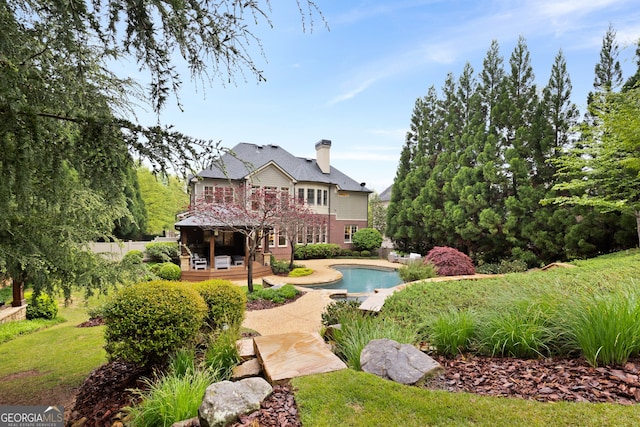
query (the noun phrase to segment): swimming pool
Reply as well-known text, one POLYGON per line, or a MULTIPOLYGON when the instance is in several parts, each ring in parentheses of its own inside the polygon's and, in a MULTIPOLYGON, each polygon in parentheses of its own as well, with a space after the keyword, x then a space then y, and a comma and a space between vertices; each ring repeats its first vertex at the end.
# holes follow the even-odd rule
POLYGON ((346 289, 348 293, 370 293, 379 288, 388 288, 396 286, 402 283, 400 276, 396 270, 356 266, 334 266, 333 268, 341 272, 343 276, 341 280, 329 284, 315 285, 312 287, 323 289, 346 289))

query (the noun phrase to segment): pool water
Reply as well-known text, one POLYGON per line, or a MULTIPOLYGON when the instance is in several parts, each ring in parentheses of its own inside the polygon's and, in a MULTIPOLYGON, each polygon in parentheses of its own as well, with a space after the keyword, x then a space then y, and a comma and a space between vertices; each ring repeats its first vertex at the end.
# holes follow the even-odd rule
POLYGON ((379 288, 388 288, 396 286, 403 283, 397 271, 349 266, 337 266, 333 268, 339 271, 343 274, 342 280, 329 284, 318 285, 313 287, 324 289, 346 289, 348 293, 370 293, 379 288))

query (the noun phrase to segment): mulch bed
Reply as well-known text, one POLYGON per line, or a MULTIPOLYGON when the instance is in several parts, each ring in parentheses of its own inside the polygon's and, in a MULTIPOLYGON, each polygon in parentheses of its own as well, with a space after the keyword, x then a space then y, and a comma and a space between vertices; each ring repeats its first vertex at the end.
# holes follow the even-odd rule
MULTIPOLYGON (((607 402, 628 405, 640 402, 640 359, 633 359, 622 367, 591 367, 582 359, 563 359, 557 358, 529 360, 472 356, 462 356, 452 359, 436 356, 436 360, 445 367, 445 373, 429 381, 424 387, 428 389, 475 393, 481 395, 517 398, 548 402, 563 401, 586 402, 607 402)), ((72 415, 72 422, 84 417, 88 420, 85 426, 109 426, 118 415, 121 408, 130 404, 132 396, 128 389, 139 386, 139 376, 150 374, 141 372, 136 366, 113 361, 95 370, 80 388, 72 415)), ((260 410, 242 417, 234 426, 297 427, 301 425, 293 392, 290 385, 276 385, 272 395, 263 402, 260 410)))
MULTIPOLYGON (((517 398, 547 402, 564 401, 600 403, 607 402, 628 405, 640 402, 640 359, 633 359, 621 367, 605 367, 593 368, 583 359, 554 358, 529 360, 462 355, 452 359, 439 356, 433 356, 445 369, 445 373, 427 382, 424 387, 428 389, 475 393, 481 395, 517 398)), ((120 409, 131 404, 133 396, 128 389, 139 387, 140 377, 150 375, 134 365, 120 362, 111 362, 93 371, 78 391, 75 406, 72 412, 71 422, 84 418, 88 421, 83 426, 111 426, 114 420, 118 418, 120 409)), ((263 402, 260 410, 242 417, 234 426, 301 427, 293 392, 290 385, 276 385, 271 396, 263 402)), ((263 300, 247 302, 247 310, 267 309, 283 305, 263 300)), ((99 319, 92 319, 81 326, 94 326, 101 324, 99 319)), ((303 294, 284 303, 291 303, 303 294)))
POLYGON ((246 311, 250 311, 268 309, 277 307, 291 303, 302 297, 306 292, 299 292, 294 298, 286 300, 282 303, 276 303, 272 301, 263 299, 251 301, 247 301, 246 311))

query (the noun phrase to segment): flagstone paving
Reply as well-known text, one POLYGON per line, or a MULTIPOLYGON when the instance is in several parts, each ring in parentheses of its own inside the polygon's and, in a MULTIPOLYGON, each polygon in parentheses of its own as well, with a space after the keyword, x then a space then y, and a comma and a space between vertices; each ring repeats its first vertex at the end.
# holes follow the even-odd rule
POLYGON ((296 377, 329 372, 346 369, 346 365, 332 352, 318 333, 298 332, 254 337, 254 344, 258 358, 262 364, 264 373, 268 381, 274 384, 296 377))

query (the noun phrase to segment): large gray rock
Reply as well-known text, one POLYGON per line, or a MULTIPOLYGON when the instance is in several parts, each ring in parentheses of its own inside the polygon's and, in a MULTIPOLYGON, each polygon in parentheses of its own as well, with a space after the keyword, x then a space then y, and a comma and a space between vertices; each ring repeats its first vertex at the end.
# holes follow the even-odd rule
POLYGON ((420 385, 428 378, 444 373, 444 369, 440 364, 430 357, 413 346, 408 344, 400 344, 395 341, 387 339, 371 340, 364 348, 361 353, 360 362, 362 370, 399 383, 410 385, 420 385))
POLYGON ((224 381, 210 385, 207 389, 198 413, 201 427, 220 427, 225 426, 237 420, 240 415, 252 412, 259 409, 262 401, 272 393, 272 386, 262 378, 257 377, 255 378, 249 378, 236 382, 224 381))

